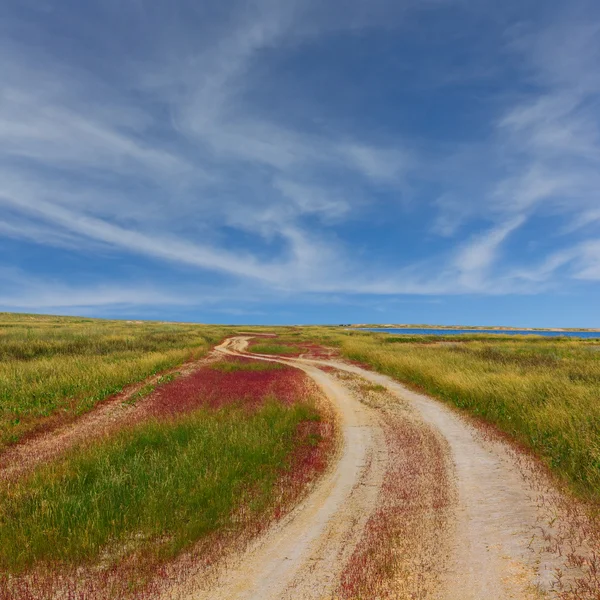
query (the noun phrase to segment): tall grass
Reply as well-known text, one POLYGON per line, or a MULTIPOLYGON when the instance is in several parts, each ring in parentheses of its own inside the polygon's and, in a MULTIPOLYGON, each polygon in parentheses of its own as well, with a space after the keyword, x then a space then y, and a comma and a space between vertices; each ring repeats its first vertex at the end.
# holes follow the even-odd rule
POLYGON ((290 345, 274 343, 263 342, 251 344, 250 349, 252 352, 260 354, 289 355, 299 354, 299 350, 290 345))
POLYGON ((318 417, 306 403, 287 407, 271 401, 253 413, 231 407, 217 411, 201 410, 173 421, 153 422, 122 432, 114 438, 40 468, 29 478, 0 493, 0 566, 2 571, 17 572, 40 562, 69 564, 98 559, 101 554, 118 558, 135 550, 163 559, 172 557, 200 538, 217 529, 233 528, 237 510, 242 506, 251 513, 262 513, 272 502, 274 485, 281 470, 287 467, 296 442, 295 434, 300 422, 318 417))
POLYGON ((600 345, 598 341, 565 339, 484 337, 440 339, 431 337, 411 338, 360 333, 338 336, 343 356, 359 361, 393 377, 420 387, 426 391, 494 424, 517 440, 531 448, 557 473, 565 478, 577 492, 600 500, 600 345))
POLYGON ((28 432, 39 427, 51 417, 58 419, 68 418, 87 411, 99 401, 119 391, 125 386, 204 354, 210 346, 225 334, 224 328, 185 324, 127 322, 0 314, 0 446, 16 441, 28 432))

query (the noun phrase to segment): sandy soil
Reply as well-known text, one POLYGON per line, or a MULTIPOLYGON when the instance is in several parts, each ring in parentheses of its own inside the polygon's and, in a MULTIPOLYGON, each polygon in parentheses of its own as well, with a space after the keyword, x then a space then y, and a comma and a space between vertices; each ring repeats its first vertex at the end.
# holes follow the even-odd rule
POLYGON ((177 368, 165 372, 128 387, 122 392, 103 401, 90 411, 71 422, 47 431, 43 431, 9 447, 0 454, 0 482, 13 480, 29 472, 39 465, 56 457, 69 448, 109 434, 116 429, 130 422, 134 422, 144 416, 145 406, 149 396, 134 403, 129 402, 133 395, 143 387, 157 382, 163 374, 178 372, 182 377, 213 361, 217 358, 210 355, 201 359, 186 363, 177 368))
MULTIPOLYGON (((164 599, 209 600, 312 600, 360 598, 377 599, 502 600, 565 597, 555 585, 557 572, 566 583, 581 575, 568 565, 567 556, 541 535, 561 526, 540 498, 540 484, 529 476, 523 458, 501 440, 488 438, 468 421, 438 401, 412 391, 388 377, 339 360, 323 360, 252 355, 246 350, 253 333, 225 340, 215 354, 236 354, 293 365, 307 373, 327 396, 337 414, 341 445, 328 471, 291 513, 268 529, 241 554, 229 558, 225 567, 213 571, 209 579, 203 571, 165 591, 164 599)), ((132 406, 123 402, 138 389, 133 387, 71 424, 25 441, 0 454, 0 482, 11 480, 74 445, 107 433, 143 412, 143 401, 132 406)), ((186 372, 201 366, 197 363, 185 365, 186 372)))
MULTIPOLYGON (((410 390, 387 377, 341 361, 280 358, 254 355, 257 359, 284 362, 301 368, 320 385, 339 413, 343 443, 337 462, 306 500, 283 521, 270 529, 208 588, 199 591, 198 582, 190 582, 190 593, 179 587, 170 597, 197 599, 242 599, 247 600, 336 598, 340 592, 340 578, 358 545, 364 542, 366 527, 375 511, 385 509, 383 489, 385 473, 390 473, 390 461, 401 461, 410 456, 426 456, 409 448, 389 448, 384 435, 386 412, 379 406, 358 401, 356 391, 327 369, 351 374, 380 386, 407 409, 414 426, 415 418, 429 432, 430 446, 437 438, 447 457, 438 460, 444 469, 445 501, 439 505, 445 516, 433 534, 440 561, 426 568, 418 590, 409 592, 400 587, 376 598, 437 598, 445 600, 524 599, 554 597, 553 583, 557 568, 568 572, 564 557, 549 552, 540 535, 540 526, 547 517, 539 509, 530 487, 509 448, 499 441, 489 442, 467 421, 439 402, 410 390), (435 581, 435 585, 427 584, 427 570, 435 581)), ((238 337, 225 341, 217 350, 229 354, 244 353, 250 337, 238 337)), ((413 539, 413 544, 432 544, 431 527, 422 527, 429 534, 413 539)), ((419 518, 436 520, 431 512, 433 504, 419 518)), ((428 436, 418 435, 411 445, 428 436)), ((426 498, 427 489, 418 492, 426 498)))

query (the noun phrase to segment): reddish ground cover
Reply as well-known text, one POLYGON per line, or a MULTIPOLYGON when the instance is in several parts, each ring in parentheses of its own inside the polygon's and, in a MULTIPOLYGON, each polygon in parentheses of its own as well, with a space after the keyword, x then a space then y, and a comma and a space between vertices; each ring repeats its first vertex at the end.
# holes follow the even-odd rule
POLYGON ((432 429, 407 413, 399 414, 386 410, 384 428, 386 443, 391 458, 381 490, 377 508, 367 522, 362 539, 355 549, 341 576, 338 598, 342 600, 352 600, 360 598, 377 598, 381 600, 393 600, 397 598, 427 598, 436 592, 445 550, 439 542, 440 533, 447 528, 452 504, 451 487, 448 482, 447 451, 432 429))
MULTIPOLYGON (((212 534, 173 562, 158 563, 150 562, 140 566, 135 557, 106 569, 82 568, 69 571, 62 568, 60 575, 52 570, 34 572, 22 578, 10 590, 0 585, 0 600, 39 600, 43 598, 63 598, 67 600, 104 600, 117 598, 129 600, 160 600, 180 586, 190 590, 185 583, 193 579, 200 581, 214 577, 220 561, 235 552, 242 552, 251 540, 265 531, 272 523, 285 517, 326 469, 335 445, 335 427, 333 421, 326 417, 320 421, 309 421, 301 424, 297 433, 297 448, 290 460, 289 468, 281 472, 271 511, 260 519, 251 519, 242 505, 240 509, 240 526, 238 530, 225 531, 212 534), (142 578, 146 580, 146 584, 136 589, 131 589, 127 582, 134 579, 138 581, 142 578)), ((201 583, 198 589, 204 589, 201 583)))
MULTIPOLYGON (((257 519, 243 506, 239 506, 239 529, 212 533, 174 561, 159 563, 152 560, 141 566, 137 560, 129 559, 108 568, 86 566, 70 570, 62 568, 59 576, 52 568, 35 571, 13 581, 11 589, 4 587, 0 578, 0 600, 36 600, 40 598, 64 598, 70 600, 105 600, 109 598, 126 598, 130 600, 159 600, 171 586, 182 584, 199 573, 211 573, 221 560, 232 552, 243 550, 247 543, 289 512, 326 468, 335 445, 335 423, 325 404, 319 410, 321 419, 301 422, 296 432, 296 447, 287 466, 280 473, 270 510, 257 519), (131 590, 128 581, 146 580, 146 585, 131 590)), ((143 409, 133 421, 139 421, 150 417, 167 418, 202 407, 217 409, 232 403, 254 411, 271 397, 288 406, 311 397, 318 401, 322 394, 302 370, 277 363, 268 363, 241 357, 229 357, 219 362, 203 366, 192 373, 158 386, 143 402, 143 409)))
POLYGON ((158 387, 148 401, 146 407, 147 413, 154 416, 164 416, 175 415, 202 407, 216 409, 235 402, 251 409, 259 408, 268 398, 275 398, 283 404, 290 405, 305 398, 307 391, 306 377, 300 370, 283 365, 260 363, 252 359, 240 358, 229 358, 223 361, 203 367, 189 375, 158 387))
POLYGON ((338 355, 337 351, 331 348, 327 348, 320 345, 308 342, 303 343, 298 345, 300 346, 302 355, 307 358, 324 359, 328 359, 338 355))

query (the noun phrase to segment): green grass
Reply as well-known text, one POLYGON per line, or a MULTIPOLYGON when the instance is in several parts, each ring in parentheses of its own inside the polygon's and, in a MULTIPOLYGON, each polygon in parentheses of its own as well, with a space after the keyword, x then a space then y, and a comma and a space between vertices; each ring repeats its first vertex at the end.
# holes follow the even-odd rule
POLYGON ((248 519, 262 514, 273 504, 275 484, 281 472, 289 466, 291 453, 297 445, 296 432, 301 421, 319 419, 315 410, 305 403, 286 407, 276 402, 271 402, 253 413, 232 406, 218 411, 201 410, 173 421, 151 422, 123 431, 114 437, 84 450, 73 451, 63 458, 37 469, 34 474, 0 491, 0 570, 14 573, 43 563, 73 565, 113 557, 115 562, 128 553, 138 551, 155 559, 169 559, 209 533, 240 527, 239 510, 244 505, 248 519))
POLYGON ((397 379, 416 385, 429 393, 494 424, 520 442, 532 449, 579 494, 600 500, 600 341, 557 338, 498 336, 447 336, 440 338, 357 333, 340 334, 336 340, 344 356, 364 363, 397 379))
POLYGON ((201 356, 227 332, 225 328, 188 324, 113 321, 28 315, 5 314, 0 314, 0 448, 53 419, 71 418, 87 411, 100 401, 131 383, 140 381, 151 375, 177 366, 189 359, 201 356))
POLYGON ((143 386, 137 391, 129 396, 126 400, 123 401, 123 405, 135 405, 140 400, 148 396, 153 392, 154 392, 157 386, 162 385, 174 380, 180 373, 171 373, 160 376, 155 383, 150 383, 143 386))
POLYGON ((298 349, 291 346, 281 344, 271 343, 258 343, 251 345, 250 350, 255 353, 262 354, 285 355, 290 355, 298 353, 298 349))
POLYGON ((260 371, 281 370, 287 368, 280 363, 274 362, 266 362, 254 360, 249 360, 248 362, 236 361, 222 361, 212 364, 211 368, 224 372, 251 371, 260 371))

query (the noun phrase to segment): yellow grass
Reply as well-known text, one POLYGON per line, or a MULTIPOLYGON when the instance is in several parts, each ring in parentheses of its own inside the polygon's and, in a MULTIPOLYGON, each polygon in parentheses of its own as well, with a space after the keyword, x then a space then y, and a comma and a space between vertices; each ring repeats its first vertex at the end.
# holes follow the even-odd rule
POLYGON ((86 411, 105 398, 123 389, 126 385, 140 381, 151 375, 202 355, 226 333, 224 328, 191 324, 113 321, 27 315, 0 314, 0 447, 17 440, 27 433, 48 424, 50 420, 67 419, 86 411))
POLYGON ((430 393, 494 424, 517 440, 532 448, 554 471, 568 480, 578 492, 600 499, 600 341, 568 339, 495 337, 468 338, 464 341, 454 338, 435 343, 436 338, 423 338, 404 341, 395 336, 356 333, 337 336, 343 356, 371 365, 377 370, 419 387, 430 393))

